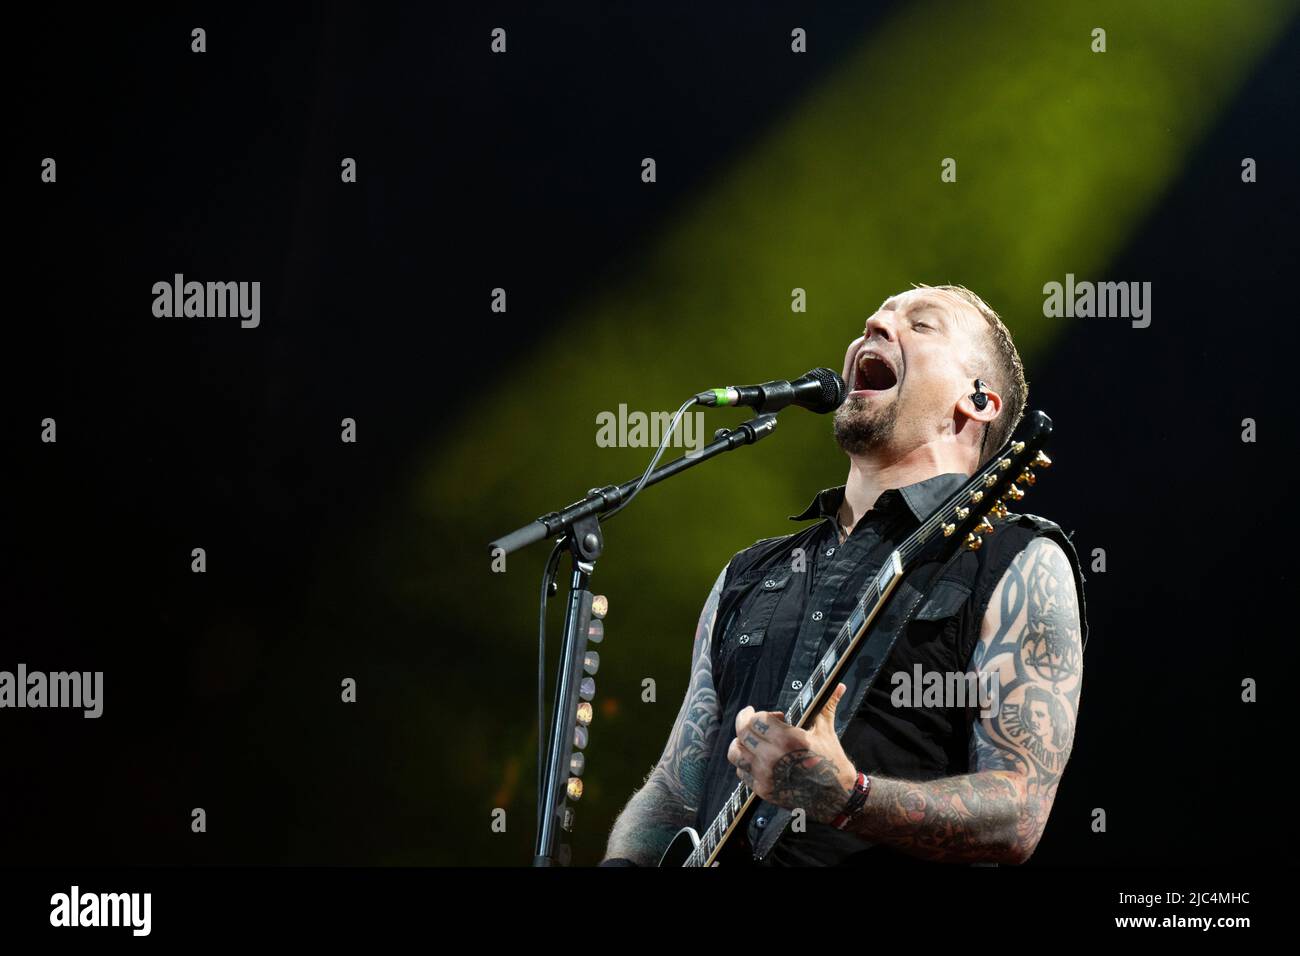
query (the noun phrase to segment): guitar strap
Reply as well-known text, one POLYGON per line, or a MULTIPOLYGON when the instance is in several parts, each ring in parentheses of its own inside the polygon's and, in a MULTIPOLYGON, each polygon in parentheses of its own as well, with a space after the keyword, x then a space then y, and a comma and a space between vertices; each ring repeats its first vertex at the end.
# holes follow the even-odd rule
MULTIPOLYGON (((878 678, 898 639, 920 607, 934 582, 962 556, 964 550, 959 547, 946 562, 936 564, 936 569, 926 576, 918 588, 906 577, 900 582, 866 636, 853 654, 839 681, 847 686, 836 713, 835 726, 836 735, 841 738, 851 719, 858 711, 866 695, 878 678)), ((789 824, 791 811, 761 800, 758 809, 751 815, 748 831, 755 861, 762 860, 772 849, 789 824), (768 822, 760 829, 755 821, 764 819, 768 822)))

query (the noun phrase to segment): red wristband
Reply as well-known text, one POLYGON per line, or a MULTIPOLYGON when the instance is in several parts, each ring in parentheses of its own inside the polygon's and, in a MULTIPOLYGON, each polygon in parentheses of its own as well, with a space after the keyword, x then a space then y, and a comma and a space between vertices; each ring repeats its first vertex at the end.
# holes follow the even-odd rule
POLYGON ((841 812, 830 824, 837 829, 844 830, 852 819, 859 813, 864 806, 868 796, 871 782, 870 777, 863 772, 859 772, 851 795, 845 807, 841 812))

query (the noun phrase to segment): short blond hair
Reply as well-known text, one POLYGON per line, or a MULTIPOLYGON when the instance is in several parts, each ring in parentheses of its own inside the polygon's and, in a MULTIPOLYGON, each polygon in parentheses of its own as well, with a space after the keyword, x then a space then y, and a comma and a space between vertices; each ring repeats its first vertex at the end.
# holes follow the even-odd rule
POLYGON ((989 384, 1003 399, 1002 411, 994 421, 990 423, 982 444, 981 464, 997 452, 1010 437, 1022 418, 1028 397, 1028 388, 1023 364, 1009 330, 996 311, 974 292, 961 285, 939 285, 913 284, 918 288, 943 291, 959 298, 974 308, 987 322, 989 334, 988 348, 983 356, 990 370, 981 372, 981 377, 992 378, 989 384))

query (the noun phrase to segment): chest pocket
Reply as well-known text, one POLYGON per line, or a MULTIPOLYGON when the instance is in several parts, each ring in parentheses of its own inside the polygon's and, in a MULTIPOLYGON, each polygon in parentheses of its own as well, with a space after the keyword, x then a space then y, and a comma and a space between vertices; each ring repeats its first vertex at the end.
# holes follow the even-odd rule
POLYGON ((974 628, 974 634, 967 633, 965 612, 973 587, 964 581, 948 579, 938 581, 932 586, 908 625, 902 648, 894 655, 893 662, 911 666, 919 663, 925 668, 943 672, 964 670, 978 638, 978 628, 974 628))
POLYGON ((972 586, 963 582, 952 580, 939 580, 933 587, 914 616, 914 620, 927 621, 941 621, 958 615, 972 592, 972 586))
POLYGON ((746 593, 738 603, 723 632, 717 653, 715 680, 720 691, 725 693, 738 689, 745 684, 755 662, 762 656, 771 623, 781 600, 790 589, 793 575, 789 569, 769 570, 754 574, 752 579, 741 584, 746 593))
POLYGON ((744 633, 765 632, 770 626, 779 604, 789 589, 794 573, 788 569, 774 571, 770 570, 756 576, 749 588, 749 594, 737 609, 736 619, 727 637, 735 638, 744 633))
MULTIPOLYGON (((927 672, 964 671, 969 652, 963 656, 962 645, 967 638, 963 634, 964 611, 972 592, 971 585, 958 580, 944 579, 935 582, 920 600, 920 604, 897 639, 883 670, 862 702, 856 715, 875 721, 882 712, 892 720, 914 712, 909 708, 900 711, 891 701, 898 673, 903 673, 910 681, 916 666, 927 672)), ((896 618, 881 624, 894 627, 901 626, 896 618)))

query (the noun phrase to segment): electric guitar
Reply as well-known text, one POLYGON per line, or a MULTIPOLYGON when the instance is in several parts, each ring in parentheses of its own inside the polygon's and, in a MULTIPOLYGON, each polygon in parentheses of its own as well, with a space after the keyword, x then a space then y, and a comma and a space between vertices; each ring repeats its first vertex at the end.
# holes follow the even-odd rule
MULTIPOLYGON (((853 612, 785 715, 786 723, 803 728, 816 714, 862 644, 867 632, 903 577, 917 565, 919 556, 936 541, 947 540, 972 551, 979 548, 985 536, 996 530, 994 522, 1008 517, 1007 501, 1019 501, 1025 494, 1023 487, 1036 483, 1035 469, 1050 467, 1051 461, 1042 450, 1053 429, 1050 418, 1040 411, 1028 412, 1016 438, 1011 439, 990 462, 944 502, 886 560, 882 568, 865 589, 853 612)), ((698 867, 717 866, 725 848, 735 850, 736 833, 744 833, 757 795, 743 783, 737 787, 702 835, 689 826, 678 832, 660 860, 659 867, 698 867)))

